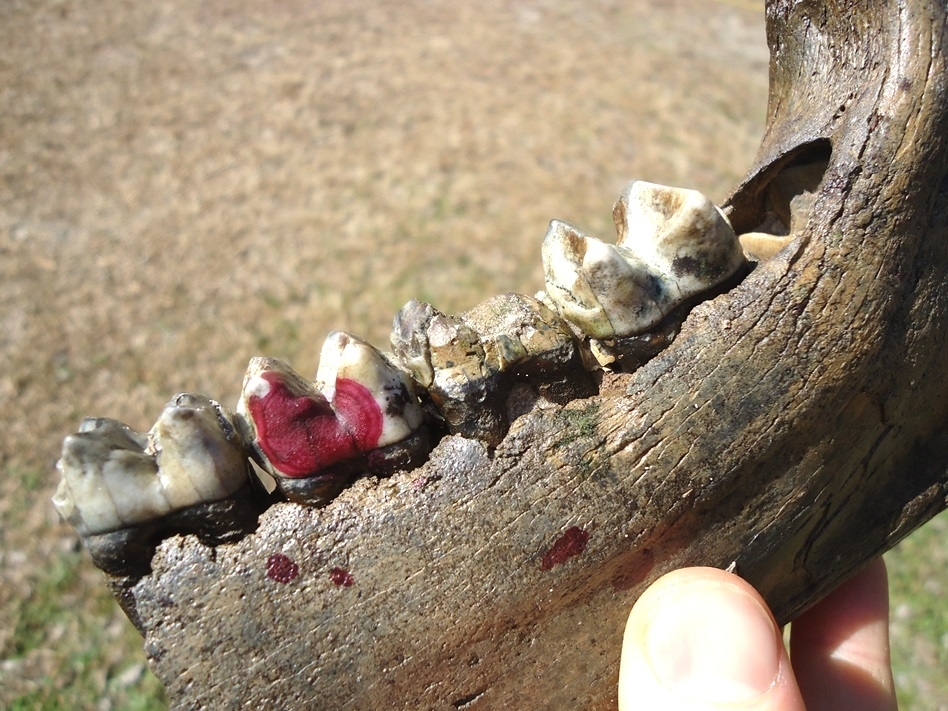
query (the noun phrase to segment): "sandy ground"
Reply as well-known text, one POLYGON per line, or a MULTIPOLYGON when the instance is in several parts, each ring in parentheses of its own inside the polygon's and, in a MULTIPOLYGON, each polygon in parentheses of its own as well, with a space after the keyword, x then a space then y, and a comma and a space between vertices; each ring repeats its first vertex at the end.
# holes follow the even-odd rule
POLYGON ((62 438, 86 415, 110 416, 145 431, 173 393, 196 390, 233 405, 249 357, 264 354, 285 358, 303 373, 312 373, 324 334, 341 327, 386 347, 392 314, 414 296, 451 312, 506 291, 535 292, 543 283, 538 249, 547 224, 555 216, 610 238, 612 203, 631 177, 697 188, 720 201, 750 163, 763 127, 768 67, 761 6, 740 0, 492 0, 466 5, 420 0, 132 2, 109 0, 95 3, 6 0, 0 4, 0 459, 0 707, 25 698, 39 708, 49 688, 74 704, 119 709, 138 688, 150 689, 139 640, 106 594, 99 575, 48 502, 58 480, 54 467, 62 438))

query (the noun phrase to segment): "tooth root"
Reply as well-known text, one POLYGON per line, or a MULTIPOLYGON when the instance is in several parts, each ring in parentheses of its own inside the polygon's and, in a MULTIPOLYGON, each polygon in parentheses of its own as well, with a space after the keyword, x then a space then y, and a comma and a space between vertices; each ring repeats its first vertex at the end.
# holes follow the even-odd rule
POLYGON ((644 262, 620 247, 601 242, 560 221, 552 221, 544 240, 542 253, 545 276, 546 293, 557 306, 562 315, 582 329, 585 334, 598 338, 611 338, 643 331, 661 320, 679 295, 676 283, 656 277, 644 262))
POLYGON ((199 503, 220 500, 239 490, 248 483, 247 457, 242 443, 236 433, 232 415, 216 402, 201 395, 186 393, 177 396, 167 404, 150 433, 150 449, 157 453, 159 468, 158 475, 165 494, 172 508, 179 509, 199 503))
POLYGON ((613 211, 619 237, 618 245, 649 266, 655 275, 675 283, 679 291, 676 301, 688 298, 716 286, 734 274, 744 262, 743 253, 734 231, 724 214, 711 201, 698 191, 658 185, 641 181, 634 181, 628 184, 613 211))

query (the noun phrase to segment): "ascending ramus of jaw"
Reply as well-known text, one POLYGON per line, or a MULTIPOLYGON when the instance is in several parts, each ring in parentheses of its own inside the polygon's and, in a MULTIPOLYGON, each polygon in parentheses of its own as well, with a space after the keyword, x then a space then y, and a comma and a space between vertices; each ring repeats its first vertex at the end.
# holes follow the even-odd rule
POLYGON ((619 338, 642 333, 658 323, 682 302, 723 282, 735 273, 745 261, 736 236, 724 214, 702 194, 697 191, 632 181, 625 190, 612 211, 619 238, 615 245, 604 243, 563 222, 552 221, 543 243, 542 252, 547 294, 562 315, 591 337, 600 339, 619 338))
POLYGON ((180 394, 169 403, 148 435, 138 433, 115 419, 85 418, 76 434, 65 437, 61 458, 57 464, 62 479, 52 501, 60 513, 82 535, 103 533, 150 521, 193 505, 225 498, 248 483, 247 458, 229 415, 216 402, 198 395, 180 394))
POLYGON ((278 487, 289 499, 305 503, 324 503, 337 493, 354 472, 372 468, 371 463, 407 464, 404 457, 390 460, 372 453, 408 441, 412 459, 422 444, 413 440, 423 422, 423 412, 409 377, 379 351, 363 340, 342 332, 333 332, 328 337, 322 349, 315 383, 308 382, 282 361, 272 358, 253 358, 248 366, 238 411, 247 424, 258 462, 275 478, 278 487))

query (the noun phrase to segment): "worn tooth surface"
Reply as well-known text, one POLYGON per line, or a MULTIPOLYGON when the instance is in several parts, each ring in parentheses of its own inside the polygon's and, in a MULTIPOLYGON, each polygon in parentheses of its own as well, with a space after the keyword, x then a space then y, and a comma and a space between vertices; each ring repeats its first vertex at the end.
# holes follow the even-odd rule
POLYGON ((173 509, 161 485, 156 460, 144 451, 148 439, 117 420, 102 418, 85 418, 81 424, 78 433, 65 437, 61 458, 56 464, 62 479, 52 501, 60 513, 83 536, 111 531, 154 519, 169 513, 173 509))
POLYGON ((218 403, 202 395, 185 393, 177 396, 166 406, 150 433, 149 451, 155 455, 158 465, 158 476, 165 496, 173 509, 178 509, 198 503, 223 499, 248 483, 247 456, 244 445, 237 432, 231 414, 218 403))
POLYGON ((512 379, 523 379, 538 389, 541 395, 555 402, 564 403, 570 400, 590 395, 595 390, 590 377, 583 367, 576 338, 567 323, 554 311, 537 299, 519 294, 510 293, 489 299, 460 315, 462 319, 479 336, 488 369, 507 372, 512 379))
POLYGON ((606 244, 560 221, 552 221, 544 240, 542 251, 547 295, 563 316, 592 338, 611 339, 640 334, 656 325, 685 300, 717 286, 735 274, 744 263, 744 255, 736 236, 724 214, 699 192, 635 181, 628 185, 614 208, 613 214, 619 237, 616 245, 606 244))
POLYGON ((698 191, 652 184, 644 181, 634 181, 628 184, 614 208, 613 214, 618 234, 618 245, 646 263, 667 282, 666 289, 673 294, 670 306, 716 286, 734 274, 744 263, 743 253, 733 229, 724 214, 706 197, 698 191))
POLYGON ((410 378, 384 354, 363 340, 340 331, 330 333, 322 347, 315 385, 328 399, 337 415, 351 431, 357 431, 366 419, 367 404, 362 400, 366 394, 373 398, 381 419, 381 428, 373 448, 382 447, 405 439, 421 425, 424 415, 410 378))
POLYGON ((556 313, 536 299, 518 294, 507 294, 491 298, 459 316, 445 315, 429 305, 409 301, 396 318, 392 338, 394 350, 402 365, 428 379, 427 393, 452 432, 496 446, 508 430, 507 398, 515 382, 529 383, 541 396, 558 402, 589 395, 593 389, 589 374, 583 370, 574 336, 570 328, 556 313))
POLYGON ((437 312, 430 304, 419 302, 413 299, 404 305, 394 317, 391 338, 392 349, 395 357, 399 362, 424 389, 432 386, 434 373, 430 357, 427 332, 429 323, 437 312))
POLYGON ((235 429, 231 415, 215 402, 201 395, 180 394, 169 403, 148 435, 140 434, 116 420, 86 418, 76 434, 65 437, 62 456, 57 465, 63 479, 52 501, 61 514, 82 536, 95 564, 108 573, 119 576, 140 575, 148 571, 156 543, 171 533, 194 533, 207 541, 230 540, 254 528, 260 506, 250 487, 246 446, 235 429))
POLYGON ((647 265, 626 251, 586 235, 568 224, 555 220, 550 225, 543 242, 542 251, 546 291, 563 316, 578 326, 590 337, 608 338, 642 331, 660 321, 675 295, 668 291, 666 283, 651 273, 647 265))
MULTIPOLYGON (((251 434, 264 468, 275 477, 307 477, 335 462, 356 457, 361 446, 369 446, 374 436, 367 426, 360 428, 362 440, 357 442, 354 435, 342 426, 325 395, 304 379, 285 363, 276 358, 251 358, 245 378, 238 411, 252 427, 251 434)), ((377 423, 380 418, 372 413, 375 399, 368 396, 362 399, 368 404, 371 400, 370 418, 377 423)))
POLYGON ((332 498, 355 472, 390 467, 417 466, 420 449, 426 451, 430 444, 427 437, 419 433, 423 426, 423 413, 408 377, 374 347, 348 334, 337 332, 329 335, 323 349, 316 384, 309 383, 283 362, 273 358, 253 358, 248 368, 238 409, 248 429, 248 438, 253 441, 259 462, 276 480, 278 488, 290 499, 306 503, 321 504, 332 498))

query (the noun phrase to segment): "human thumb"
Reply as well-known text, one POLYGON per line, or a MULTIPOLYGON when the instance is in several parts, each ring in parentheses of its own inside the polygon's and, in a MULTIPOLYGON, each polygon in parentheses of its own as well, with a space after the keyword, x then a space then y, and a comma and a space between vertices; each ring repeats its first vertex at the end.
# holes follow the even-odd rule
POLYGON ((735 575, 711 568, 689 568, 672 572, 659 579, 637 601, 629 617, 624 636, 619 684, 619 710, 626 711, 637 709, 671 709, 683 711, 722 709, 765 711, 806 711, 804 706, 779 629, 764 601, 750 585, 735 575))

